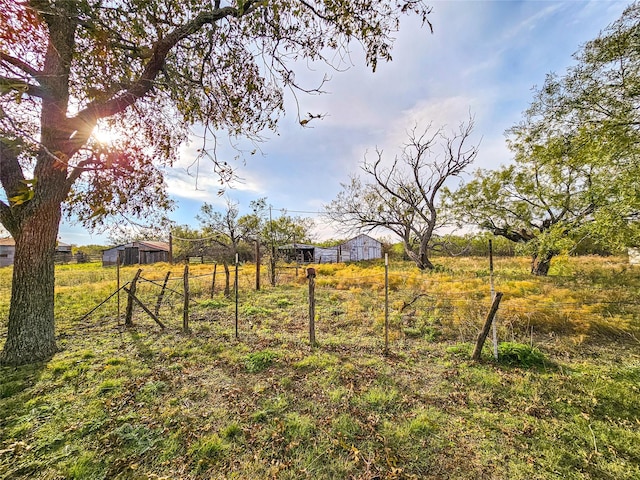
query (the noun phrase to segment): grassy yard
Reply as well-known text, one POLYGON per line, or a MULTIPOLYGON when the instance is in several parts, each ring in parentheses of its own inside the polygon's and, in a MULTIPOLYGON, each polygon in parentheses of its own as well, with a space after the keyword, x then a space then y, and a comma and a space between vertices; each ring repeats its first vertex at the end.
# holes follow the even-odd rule
MULTIPOLYGON (((559 258, 547 279, 530 277, 526 259, 497 259, 495 284, 505 294, 498 315, 501 360, 494 362, 489 344, 480 363, 469 361, 473 343, 491 302, 487 260, 475 258, 439 259, 437 271, 421 273, 407 263, 392 265, 390 275, 390 353, 384 354, 384 270, 381 264, 317 266, 316 347, 308 345, 308 288, 303 269, 282 269, 276 288, 266 284, 256 293, 253 266, 243 266, 239 275, 239 338, 235 338, 235 300, 222 295, 223 268, 217 270, 216 293, 210 296, 212 265, 191 265, 190 334, 182 333, 182 266, 144 266, 142 280, 137 292, 153 311, 165 272, 173 271, 159 317, 168 326, 164 332, 136 306, 133 328, 124 329, 115 297, 86 318, 81 318, 116 289, 116 270, 94 264, 57 267, 56 307, 59 353, 47 363, 0 370, 0 479, 411 479, 640 479, 640 270, 627 267, 623 258, 559 258)), ((0 269, 0 345, 6 333, 11 268, 0 269)), ((136 267, 121 269, 123 283, 133 277, 136 267)))

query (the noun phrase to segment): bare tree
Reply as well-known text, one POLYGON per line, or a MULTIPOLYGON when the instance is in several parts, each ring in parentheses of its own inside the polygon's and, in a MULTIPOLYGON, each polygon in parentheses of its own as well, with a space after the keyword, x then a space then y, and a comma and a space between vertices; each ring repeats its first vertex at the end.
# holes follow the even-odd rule
POLYGON ((390 167, 385 167, 382 152, 376 149, 376 161, 363 160, 362 168, 369 183, 364 183, 358 176, 352 176, 350 184, 343 184, 343 189, 327 208, 329 219, 340 223, 344 228, 370 231, 380 227, 393 232, 402 240, 405 251, 420 269, 432 269, 433 265, 428 257, 429 242, 438 228, 442 226, 439 204, 439 192, 450 178, 458 176, 474 161, 478 151, 477 145, 468 145, 475 124, 472 117, 468 122, 460 124, 459 129, 447 135, 442 127, 433 131, 431 124, 421 133, 416 125, 408 135, 408 142, 403 146, 401 154, 394 160, 390 167))

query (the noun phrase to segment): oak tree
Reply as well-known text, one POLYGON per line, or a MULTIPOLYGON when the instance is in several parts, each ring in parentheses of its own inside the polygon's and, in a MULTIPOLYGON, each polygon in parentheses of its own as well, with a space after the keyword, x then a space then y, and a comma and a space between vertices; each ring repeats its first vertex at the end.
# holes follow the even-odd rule
POLYGON ((593 154, 594 144, 583 138, 587 143, 582 143, 576 138, 565 136, 531 142, 531 137, 524 138, 522 143, 511 142, 516 156, 513 163, 495 170, 478 170, 475 177, 453 193, 446 192, 448 209, 462 225, 475 225, 494 234, 523 245, 532 258, 531 272, 536 275, 547 275, 553 258, 562 251, 574 248, 585 235, 589 224, 593 221, 595 212, 607 203, 607 195, 596 186, 603 172, 586 161, 584 157, 593 154))

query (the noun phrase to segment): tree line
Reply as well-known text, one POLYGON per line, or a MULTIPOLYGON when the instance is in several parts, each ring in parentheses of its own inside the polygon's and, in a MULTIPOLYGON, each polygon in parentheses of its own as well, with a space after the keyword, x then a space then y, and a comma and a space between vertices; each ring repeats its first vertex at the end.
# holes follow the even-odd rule
POLYGON ((253 260, 260 257, 260 251, 266 251, 266 256, 273 257, 277 256, 273 249, 286 244, 311 242, 314 221, 310 218, 290 215, 281 210, 275 219, 265 197, 249 202, 252 213, 240 215, 239 203, 227 196, 224 207, 217 208, 213 205, 205 202, 196 216, 200 228, 193 228, 186 225, 175 226, 171 228, 174 253, 174 259, 179 261, 188 257, 209 256, 222 263, 233 263, 237 254, 240 260, 253 260))

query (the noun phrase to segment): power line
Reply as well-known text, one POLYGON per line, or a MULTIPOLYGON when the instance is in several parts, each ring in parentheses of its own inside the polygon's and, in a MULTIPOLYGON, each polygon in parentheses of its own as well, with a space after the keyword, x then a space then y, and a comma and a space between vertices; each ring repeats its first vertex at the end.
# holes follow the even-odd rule
POLYGON ((215 234, 207 237, 189 238, 183 238, 177 237, 174 235, 172 235, 173 240, 186 241, 200 241, 211 240, 219 238, 220 236, 219 234, 215 234))
POLYGON ((323 215, 329 213, 326 211, 312 211, 296 210, 292 210, 284 208, 274 208, 274 210, 277 210, 283 213, 295 213, 308 214, 323 215))

